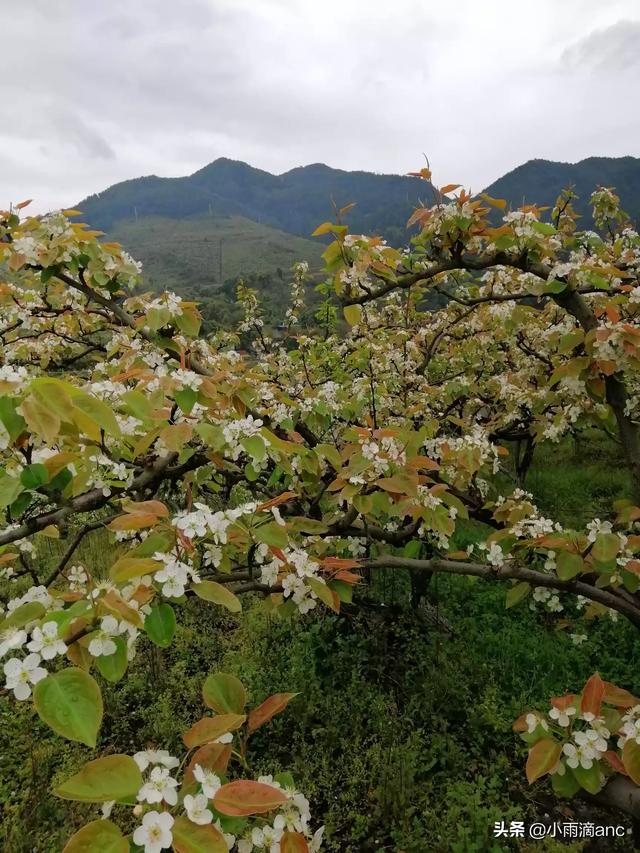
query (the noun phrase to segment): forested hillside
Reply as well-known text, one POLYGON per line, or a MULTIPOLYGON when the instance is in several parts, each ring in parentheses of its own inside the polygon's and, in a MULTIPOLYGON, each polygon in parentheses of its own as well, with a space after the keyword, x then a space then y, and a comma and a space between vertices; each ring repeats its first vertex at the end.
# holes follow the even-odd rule
POLYGON ((182 218, 203 214, 244 217, 308 238, 319 223, 333 215, 333 200, 339 207, 355 201, 357 206, 349 212, 349 225, 355 232, 382 233, 390 240, 403 239, 406 220, 422 198, 428 204, 433 200, 423 182, 414 177, 345 171, 318 164, 293 169, 281 175, 273 175, 242 162, 220 158, 189 176, 178 178, 144 177, 120 183, 77 204, 93 226, 110 231, 119 220, 150 216, 182 218))
POLYGON ((591 157, 574 164, 537 159, 531 160, 509 172, 486 188, 486 192, 495 197, 506 199, 513 209, 525 203, 535 203, 552 207, 559 193, 566 188, 573 187, 578 198, 574 206, 578 213, 585 218, 584 227, 593 227, 593 221, 589 207, 589 197, 598 184, 615 188, 620 198, 622 207, 635 222, 640 212, 640 159, 632 157, 611 158, 601 157, 591 157))
MULTIPOLYGON (((225 324, 233 301, 233 286, 226 297, 219 287, 240 277, 262 276, 266 282, 265 295, 267 302, 279 308, 285 298, 290 267, 298 260, 308 260, 312 271, 319 269, 325 238, 309 239, 317 224, 334 217, 334 207, 356 202, 346 216, 352 233, 380 234, 393 244, 406 244, 409 234, 405 225, 415 205, 435 203, 436 191, 426 182, 414 177, 339 170, 319 163, 298 168, 277 176, 238 161, 221 158, 191 175, 179 178, 143 177, 119 183, 76 204, 91 225, 104 231, 144 263, 145 283, 157 291, 168 288, 209 303, 209 313, 225 324)), ((623 208, 635 219, 640 211, 640 161, 636 158, 591 158, 574 164, 532 159, 486 187, 488 195, 506 199, 511 209, 531 201, 550 208, 563 188, 573 187, 578 197, 574 206, 588 228, 594 227, 587 201, 597 183, 617 188, 623 208)))

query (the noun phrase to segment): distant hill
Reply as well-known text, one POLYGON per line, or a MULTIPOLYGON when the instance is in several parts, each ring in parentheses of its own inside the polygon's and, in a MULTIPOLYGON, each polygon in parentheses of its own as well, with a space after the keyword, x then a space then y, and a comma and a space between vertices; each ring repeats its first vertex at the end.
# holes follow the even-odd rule
MULTIPOLYGON (((179 178, 143 177, 119 183, 74 205, 84 213, 84 219, 124 245, 144 266, 146 284, 155 289, 173 289, 189 297, 216 299, 212 322, 224 298, 226 307, 233 302, 233 287, 221 285, 240 276, 253 276, 275 310, 282 306, 288 289, 289 271, 294 261, 308 260, 313 271, 320 268, 325 239, 308 239, 319 223, 333 218, 332 199, 338 207, 357 202, 345 217, 352 233, 383 234, 392 244, 401 245, 408 241, 407 220, 416 205, 433 203, 431 188, 419 179, 407 176, 345 171, 318 164, 293 169, 281 175, 273 175, 242 162, 221 158, 191 175, 179 178)), ((534 159, 512 170, 485 189, 492 196, 506 199, 514 209, 524 202, 552 206, 563 188, 573 185, 579 197, 576 208, 584 217, 582 227, 593 227, 588 207, 589 197, 598 184, 615 187, 624 207, 635 221, 640 222, 640 158, 590 158, 574 164, 534 159)))
POLYGON ((333 217, 332 198, 339 207, 356 201, 348 216, 349 227, 356 233, 381 233, 393 242, 404 242, 406 233, 405 224, 413 209, 423 197, 428 202, 428 189, 420 179, 404 176, 342 171, 319 163, 293 169, 281 175, 274 175, 238 161, 221 158, 191 175, 179 178, 144 177, 119 183, 100 193, 89 197, 76 205, 93 226, 111 233, 119 221, 151 216, 179 219, 200 215, 241 216, 307 238, 320 223, 333 217))
POLYGON ((506 174, 486 188, 485 192, 494 197, 507 199, 511 207, 518 207, 524 203, 534 203, 552 207, 561 190, 572 185, 579 198, 574 208, 586 218, 581 227, 593 227, 588 204, 591 194, 598 185, 614 187, 621 200, 622 206, 636 223, 640 222, 640 159, 632 157, 613 158, 591 157, 574 164, 537 159, 529 161, 506 174))
POLYGON ((239 216, 226 217, 206 214, 180 219, 156 216, 140 216, 136 219, 118 220, 109 231, 109 238, 118 241, 137 259, 142 260, 146 285, 153 289, 172 289, 183 293, 187 291, 200 292, 217 287, 232 278, 281 270, 286 280, 290 282, 290 270, 295 261, 307 260, 312 270, 319 270, 322 264, 320 255, 326 246, 317 241, 305 239, 239 216))

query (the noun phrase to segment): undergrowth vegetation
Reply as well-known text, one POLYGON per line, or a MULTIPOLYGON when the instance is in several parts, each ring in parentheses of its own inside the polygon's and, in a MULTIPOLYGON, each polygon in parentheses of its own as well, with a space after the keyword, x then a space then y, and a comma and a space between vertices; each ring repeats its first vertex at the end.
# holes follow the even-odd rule
MULTIPOLYGON (((149 745, 178 749, 180 733, 200 715, 202 678, 218 669, 236 674, 248 688, 252 702, 278 690, 298 691, 291 708, 253 738, 248 761, 256 773, 289 769, 326 823, 326 850, 347 853, 452 851, 458 853, 507 850, 509 843, 493 839, 493 822, 540 818, 559 809, 545 781, 527 787, 522 771, 523 748, 510 734, 514 717, 566 688, 577 690, 596 666, 606 678, 640 692, 637 632, 624 621, 598 620, 585 643, 578 646, 549 618, 526 607, 505 611, 504 590, 477 579, 434 575, 427 599, 451 624, 451 635, 435 629, 422 610, 408 610, 410 587, 406 573, 384 570, 376 575, 367 607, 346 608, 340 616, 313 613, 280 621, 247 602, 241 619, 215 608, 187 607, 172 647, 164 650, 143 642, 127 679, 117 685, 102 684, 106 711, 101 750, 131 752, 149 745)), ((44 726, 28 704, 0 705, 0 755, 2 779, 12 780, 0 790, 0 848, 13 853, 51 853, 61 850, 71 831, 99 815, 99 808, 55 799, 49 789, 93 756, 90 749, 65 743, 44 726)), ((628 487, 615 444, 587 436, 578 448, 568 440, 550 456, 539 447, 527 483, 543 509, 571 524, 579 508, 605 518, 612 495, 622 495, 628 487), (572 464, 576 452, 591 462, 581 469, 572 464)), ((78 557, 106 568, 113 559, 99 531, 86 538, 78 557)), ((607 847, 566 846, 550 840, 520 850, 633 850, 631 840, 607 841, 607 847)), ((476 538, 472 523, 458 533, 460 548, 476 538)), ((52 561, 61 544, 51 541, 52 561)))

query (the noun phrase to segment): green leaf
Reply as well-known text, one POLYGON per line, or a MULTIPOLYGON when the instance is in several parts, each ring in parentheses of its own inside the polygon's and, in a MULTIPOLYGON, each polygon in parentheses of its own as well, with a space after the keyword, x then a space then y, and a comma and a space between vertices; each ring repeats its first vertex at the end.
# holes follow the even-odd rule
POLYGON ((189 337, 196 338, 199 333, 201 323, 199 315, 196 311, 188 310, 183 310, 182 314, 177 315, 174 317, 174 321, 179 330, 189 337))
POLYGON ((173 396, 180 408, 185 414, 189 414, 197 401, 197 392, 191 388, 183 388, 183 389, 175 391, 173 396))
POLYGON ((229 849, 224 837, 216 827, 210 824, 204 825, 195 824, 185 816, 177 816, 172 828, 173 848, 177 853, 228 853, 229 849))
POLYGON ((531 588, 529 583, 525 582, 519 582, 509 589, 506 595, 506 607, 509 608, 514 606, 526 597, 530 591, 531 588))
POLYGON ((591 553, 596 561, 605 563, 611 561, 617 556, 620 546, 620 541, 617 535, 613 533, 601 533, 597 535, 591 553))
POLYGON ((259 541, 271 546, 283 549, 287 547, 289 542, 287 533, 285 527, 274 521, 260 526, 253 529, 254 536, 259 541))
POLYGON ((163 564, 148 557, 131 557, 125 556, 118 559, 114 565, 110 568, 109 573, 111 580, 117 583, 123 583, 134 578, 154 573, 162 568, 163 564))
POLYGON ((258 480, 260 473, 251 463, 247 463, 244 468, 245 478, 250 482, 254 482, 258 480))
POLYGON ((121 637, 112 638, 116 645, 116 652, 108 656, 102 655, 96 658, 95 664, 97 669, 106 680, 113 683, 117 682, 122 678, 126 671, 128 665, 126 641, 121 637))
MULTIPOLYGON (((129 552, 130 556, 138 558, 148 558, 152 557, 154 553, 159 552, 165 553, 169 548, 172 543, 172 538, 165 533, 157 532, 151 532, 139 545, 129 552)), ((160 568, 161 564, 159 562, 156 568, 160 568)))
POLYGON ((11 505, 22 492, 23 490, 23 486, 18 478, 15 478, 4 473, 0 478, 0 509, 11 505))
MULTIPOLYGON (((76 667, 64 669, 47 677, 36 684, 33 691, 35 708, 43 721, 58 734, 68 739, 86 744, 95 748, 98 731, 103 717, 103 704, 99 686, 91 675, 76 667)), ((113 797, 106 797, 102 799, 113 799, 113 797)))
POLYGON ((9 397, 0 397, 0 420, 4 425, 12 442, 26 429, 26 422, 22 416, 17 413, 16 408, 20 402, 9 397))
POLYGON ((10 628, 21 628, 25 625, 42 617, 46 611, 45 607, 39 602, 28 602, 15 608, 5 619, 0 622, 0 630, 4 630, 10 628))
POLYGON ((403 556, 408 558, 415 559, 419 557, 421 552, 422 546, 422 542, 418 540, 411 540, 404 545, 403 552, 403 556))
POLYGON ((545 293, 557 294, 562 292, 568 287, 568 283, 555 279, 550 279, 545 285, 543 289, 545 293))
POLYGON ((127 755, 117 754, 103 757, 89 762, 79 771, 52 792, 59 798, 92 803, 101 803, 112 800, 119 801, 134 800, 143 783, 141 772, 133 758, 127 755))
POLYGON ((49 482, 49 473, 46 467, 40 463, 34 463, 24 468, 21 473, 20 479, 23 486, 28 489, 34 490, 49 482))
POLYGON ((195 431, 207 445, 215 451, 222 449, 226 443, 222 427, 215 425, 205 423, 201 423, 196 426, 195 431))
POLYGON ((557 567, 556 571, 559 578, 564 581, 569 580, 578 575, 584 569, 584 562, 581 555, 565 551, 561 551, 557 553, 556 562, 557 567))
POLYGON ((640 746, 635 739, 630 739, 625 742, 623 749, 623 763, 626 770, 630 777, 636 785, 640 785, 640 746))
POLYGON ((129 843, 115 824, 105 819, 100 819, 87 824, 74 834, 63 849, 63 853, 129 853, 129 843))
POLYGON ((73 404, 74 408, 78 409, 86 415, 106 433, 117 438, 121 436, 121 431, 114 413, 111 407, 101 400, 88 394, 82 392, 73 396, 73 404))
POLYGON ((570 768, 566 767, 565 773, 562 775, 556 773, 551 776, 552 789, 557 796, 563 798, 570 798, 574 796, 580 788, 580 783, 577 781, 570 768))
POLYGON ((362 307, 359 305, 349 305, 344 308, 344 316, 349 326, 354 326, 358 324, 361 320, 362 314, 362 307))
POLYGON ((587 770, 580 766, 571 770, 580 786, 590 793, 595 794, 602 788, 600 777, 599 762, 595 762, 591 768, 587 770))
POLYGON ((246 691, 240 680, 233 675, 225 673, 217 673, 208 676, 204 683, 202 691, 204 701, 207 706, 218 713, 222 714, 229 713, 240 714, 244 713, 246 702, 246 691))
POLYGON ((548 236, 552 235, 556 233, 556 228, 552 224, 543 222, 536 221, 532 225, 533 230, 543 235, 548 236))
POLYGON ((223 585, 213 581, 205 580, 192 586, 193 590, 199 598, 222 606, 234 613, 242 611, 242 605, 238 597, 223 585))
POLYGON ((145 617, 144 626, 145 631, 153 643, 158 646, 164 648, 168 647, 172 642, 176 627, 176 619, 174 611, 170 604, 166 603, 161 603, 153 606, 151 612, 145 617))
POLYGON ((263 461, 267 454, 266 450, 266 446, 263 439, 258 435, 252 435, 241 439, 241 444, 251 458, 259 462, 263 461))
POLYGON ((336 593, 341 601, 347 603, 352 603, 353 597, 353 584, 344 581, 336 580, 332 580, 327 583, 328 587, 336 593))
POLYGON ((21 405, 21 409, 30 430, 45 439, 46 443, 53 444, 57 438, 60 428, 61 422, 59 417, 52 408, 32 395, 23 400, 21 405))
POLYGON ((308 584, 318 598, 334 612, 339 612, 340 606, 340 600, 337 594, 330 589, 327 584, 320 579, 315 577, 310 577, 306 579, 308 584))
POLYGON ((274 775, 274 780, 280 784, 281 788, 285 789, 296 790, 295 782, 292 774, 288 771, 284 771, 274 775))

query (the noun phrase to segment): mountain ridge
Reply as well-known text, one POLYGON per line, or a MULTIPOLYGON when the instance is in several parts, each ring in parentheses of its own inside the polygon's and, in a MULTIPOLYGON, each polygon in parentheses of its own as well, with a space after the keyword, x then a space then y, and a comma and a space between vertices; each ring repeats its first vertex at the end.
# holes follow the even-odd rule
MULTIPOLYGON (((118 221, 147 216, 158 216, 177 219, 200 215, 241 216, 299 236, 309 237, 319 223, 333 216, 333 201, 338 207, 356 202, 347 219, 353 232, 380 233, 392 242, 406 242, 405 224, 414 207, 429 194, 424 182, 412 176, 337 169, 322 163, 298 166, 276 175, 239 160, 221 157, 184 177, 164 177, 149 175, 120 182, 86 198, 77 205, 93 226, 109 232, 118 221)), ((597 185, 614 186, 621 197, 622 205, 634 219, 640 212, 640 158, 629 156, 614 158, 592 156, 573 163, 534 158, 512 169, 485 188, 485 193, 506 199, 513 208, 525 202, 551 206, 562 189, 574 185, 579 198, 574 207, 589 220, 588 198, 597 185)))

